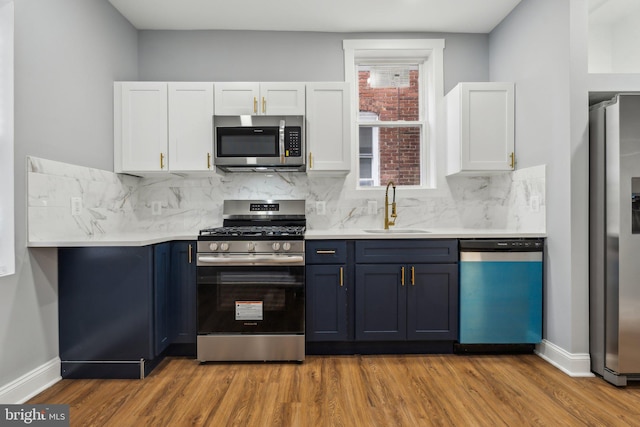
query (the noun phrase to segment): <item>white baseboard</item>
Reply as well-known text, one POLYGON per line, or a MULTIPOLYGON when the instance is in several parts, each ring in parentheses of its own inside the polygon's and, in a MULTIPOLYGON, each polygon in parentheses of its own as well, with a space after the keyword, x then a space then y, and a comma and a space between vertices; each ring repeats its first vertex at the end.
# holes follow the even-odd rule
POLYGON ((21 404, 53 385, 61 379, 61 360, 57 357, 29 372, 4 386, 0 386, 0 403, 5 404, 21 404))
POLYGON ((571 377, 592 377, 595 375, 591 372, 590 363, 590 355, 586 353, 573 354, 568 352, 560 347, 544 339, 540 344, 537 345, 535 351, 539 356, 571 377))

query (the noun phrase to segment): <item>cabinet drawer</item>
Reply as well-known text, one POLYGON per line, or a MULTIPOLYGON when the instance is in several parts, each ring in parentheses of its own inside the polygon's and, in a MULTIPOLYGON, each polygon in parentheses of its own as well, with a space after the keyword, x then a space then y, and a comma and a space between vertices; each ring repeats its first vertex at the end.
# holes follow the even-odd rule
POLYGON ((439 240, 435 239, 400 239, 398 240, 364 240, 356 241, 355 246, 355 259, 356 263, 366 263, 368 264, 379 263, 452 263, 458 261, 458 241, 455 239, 439 240))
POLYGON ((347 255, 347 246, 346 241, 336 240, 319 240, 315 241, 306 241, 305 255, 307 264, 333 264, 346 263, 347 255))

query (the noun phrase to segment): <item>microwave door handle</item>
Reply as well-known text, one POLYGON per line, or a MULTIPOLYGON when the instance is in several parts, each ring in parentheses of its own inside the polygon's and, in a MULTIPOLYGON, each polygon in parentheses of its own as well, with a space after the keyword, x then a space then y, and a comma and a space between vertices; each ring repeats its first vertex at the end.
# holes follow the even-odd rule
POLYGON ((285 120, 280 120, 279 135, 279 145, 280 163, 285 165, 285 120))

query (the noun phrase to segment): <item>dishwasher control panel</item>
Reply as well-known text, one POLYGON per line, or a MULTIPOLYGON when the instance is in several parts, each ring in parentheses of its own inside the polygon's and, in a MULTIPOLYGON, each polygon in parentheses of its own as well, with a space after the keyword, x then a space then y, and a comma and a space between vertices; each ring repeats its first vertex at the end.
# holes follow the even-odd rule
POLYGON ((544 246, 544 239, 540 238, 524 238, 520 239, 461 239, 459 242, 459 247, 461 251, 499 251, 503 250, 508 251, 541 251, 544 246))

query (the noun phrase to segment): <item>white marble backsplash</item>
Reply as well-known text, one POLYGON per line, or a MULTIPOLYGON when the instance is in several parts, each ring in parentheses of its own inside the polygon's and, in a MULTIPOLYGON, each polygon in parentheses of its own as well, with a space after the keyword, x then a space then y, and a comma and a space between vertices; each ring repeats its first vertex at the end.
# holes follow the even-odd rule
POLYGON ((118 175, 111 172, 37 158, 27 156, 27 165, 28 241, 45 241, 62 237, 73 238, 80 238, 120 231, 129 217, 133 214, 139 178, 123 175, 118 175), (71 215, 71 197, 80 197, 82 201, 82 212, 76 216, 71 215))
MULTIPOLYGON (((142 178, 32 157, 28 157, 28 241, 43 241, 64 238, 82 238, 111 233, 157 231, 194 233, 205 227, 222 225, 222 202, 226 199, 305 199, 307 203, 307 220, 309 229, 380 228, 383 220, 383 200, 377 200, 377 215, 368 214, 367 198, 345 197, 345 177, 317 177, 300 173, 266 174, 245 173, 199 177, 180 177, 171 175, 161 178, 142 178), (80 215, 71 216, 71 197, 80 197, 84 206, 80 215), (315 201, 326 201, 326 215, 318 215, 315 209, 315 201), (154 205, 160 204, 160 215, 152 215, 154 205)), ((453 176, 446 179, 448 191, 425 191, 425 197, 398 197, 398 227, 417 228, 456 228, 545 232, 545 165, 520 170, 486 176, 453 176)))

